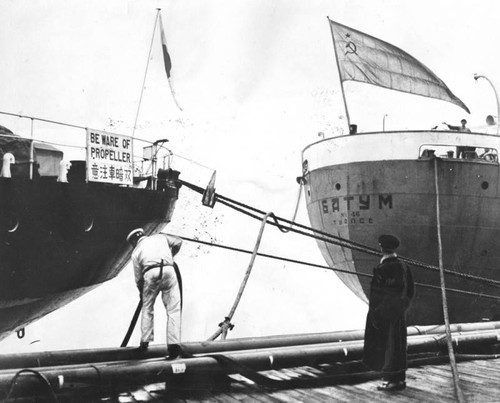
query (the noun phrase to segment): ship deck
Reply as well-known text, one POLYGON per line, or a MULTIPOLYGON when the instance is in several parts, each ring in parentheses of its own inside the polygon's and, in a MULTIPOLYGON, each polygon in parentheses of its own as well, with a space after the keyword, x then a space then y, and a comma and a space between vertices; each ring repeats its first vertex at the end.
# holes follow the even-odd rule
MULTIPOLYGON (((169 391, 164 383, 155 383, 123 391, 115 395, 97 396, 93 399, 89 396, 68 396, 58 401, 85 402, 91 401, 100 402, 184 402, 188 403, 201 402, 226 402, 230 403, 247 402, 351 402, 370 401, 374 403, 381 402, 416 402, 426 401, 441 402, 456 402, 452 373, 449 363, 413 366, 407 370, 407 388, 403 391, 387 393, 375 389, 381 382, 372 375, 362 380, 346 379, 342 382, 331 382, 322 380, 329 375, 330 365, 314 366, 304 366, 278 370, 265 371, 261 373, 278 380, 302 379, 311 381, 315 386, 278 389, 266 389, 239 375, 231 375, 231 385, 223 390, 206 389, 195 383, 182 391, 169 391)), ((500 358, 459 362, 460 386, 467 402, 500 402, 500 358)))

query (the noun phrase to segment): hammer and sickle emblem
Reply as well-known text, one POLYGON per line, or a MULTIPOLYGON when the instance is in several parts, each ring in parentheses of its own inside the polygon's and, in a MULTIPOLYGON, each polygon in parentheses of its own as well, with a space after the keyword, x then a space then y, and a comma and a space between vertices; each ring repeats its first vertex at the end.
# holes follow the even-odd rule
POLYGON ((357 48, 355 44, 351 41, 349 41, 345 46, 347 50, 345 51, 345 55, 350 54, 357 54, 357 48))

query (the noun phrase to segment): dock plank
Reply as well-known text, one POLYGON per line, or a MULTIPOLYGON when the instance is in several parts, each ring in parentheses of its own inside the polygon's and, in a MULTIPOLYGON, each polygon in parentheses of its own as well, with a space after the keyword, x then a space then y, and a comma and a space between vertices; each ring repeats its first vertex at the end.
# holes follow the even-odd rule
POLYGON ((359 384, 357 385, 339 385, 335 388, 342 392, 351 402, 356 400, 363 401, 370 400, 374 403, 382 402, 386 401, 385 396, 380 396, 380 400, 376 394, 374 397, 374 390, 376 390, 376 386, 370 386, 366 384, 359 384))
MULTIPOLYGON (((294 401, 304 401, 308 399, 312 402, 315 401, 313 397, 309 395, 306 391, 299 389, 287 389, 286 395, 281 392, 280 396, 283 402, 294 401), (293 400, 287 400, 291 398, 293 400)), ((284 369, 279 371, 275 370, 270 372, 267 376, 272 375, 276 378, 284 380, 299 379, 301 375, 293 369, 284 369)), ((277 393, 272 391, 271 395, 273 396, 277 393)))
POLYGON ((346 395, 342 389, 337 386, 329 386, 331 387, 326 387, 319 389, 312 389, 310 392, 311 395, 318 395, 325 399, 327 402, 336 401, 334 402, 348 403, 352 402, 352 398, 346 395))
MULTIPOLYGON (((194 384, 192 389, 178 391, 170 389, 165 382, 156 383, 140 386, 132 386, 117 395, 110 392, 96 390, 88 400, 75 391, 73 396, 62 396, 58 401, 75 403, 100 402, 132 402, 207 403, 323 403, 335 402, 344 403, 358 402, 381 403, 387 402, 416 403, 427 401, 435 403, 456 403, 451 366, 447 364, 430 364, 409 368, 407 372, 407 389, 392 393, 376 390, 381 381, 375 373, 366 373, 367 376, 354 376, 351 380, 340 382, 330 376, 339 373, 339 364, 296 367, 277 370, 262 371, 261 374, 273 379, 282 380, 312 380, 303 385, 299 383, 297 387, 287 387, 272 389, 260 386, 242 375, 231 375, 232 384, 216 389, 208 384, 206 389, 201 389, 199 384, 194 384)), ((458 366, 460 385, 468 403, 500 403, 500 359, 482 359, 474 361, 461 361, 458 366)), ((359 366, 347 364, 345 368, 356 371, 359 366)))

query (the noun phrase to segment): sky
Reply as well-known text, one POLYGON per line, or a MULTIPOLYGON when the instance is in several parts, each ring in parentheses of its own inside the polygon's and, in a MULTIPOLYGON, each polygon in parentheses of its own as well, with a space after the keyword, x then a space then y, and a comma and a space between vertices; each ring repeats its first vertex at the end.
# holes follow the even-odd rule
MULTIPOLYGON (((150 1, 0 0, 0 89, 0 111, 26 115, 124 134, 151 141, 168 137, 174 168, 181 170, 181 178, 201 186, 207 185, 213 171, 217 170, 217 193, 290 219, 297 200, 298 185, 294 179, 301 174, 301 150, 321 138, 346 133, 345 112, 327 17, 400 47, 429 67, 471 110, 470 116, 453 104, 350 82, 343 84, 351 120, 362 131, 386 130, 427 129, 445 122, 456 124, 465 117, 471 127, 483 125, 487 114, 498 115, 494 92, 486 80, 473 80, 474 73, 486 75, 494 83, 499 82, 497 43, 500 5, 496 1, 442 0, 438 1, 358 0, 316 1, 280 0, 216 0, 150 1), (172 84, 181 111, 173 101, 164 70, 158 31, 152 37, 158 7, 161 11, 172 64, 172 84)), ((367 307, 349 292, 331 271, 257 258, 245 293, 234 317, 231 338, 289 333, 300 333, 363 328, 367 307)), ((13 335, 0 343, 0 353, 119 346, 138 301, 130 265, 118 277, 28 327, 22 340, 13 335)), ((184 274, 185 291, 183 340, 206 340, 229 311, 251 257, 186 242, 177 260, 184 274)), ((217 204, 213 209, 201 206, 199 196, 182 187, 174 218, 164 231, 252 250, 261 224, 217 204)), ((259 251, 320 264, 324 262, 314 240, 280 233, 275 227, 267 227, 259 251)), ((55 142, 69 141, 80 147, 83 143, 83 131, 35 122, 35 136, 49 136, 55 142)), ((0 124, 19 134, 29 135, 30 121, 0 115, 0 124)), ((156 343, 165 341, 163 307, 156 305, 156 343)), ((308 225, 306 207, 302 198, 297 221, 308 225)), ((71 159, 79 150, 65 149, 65 158, 71 159)), ((136 330, 130 344, 138 344, 139 335, 136 330)))

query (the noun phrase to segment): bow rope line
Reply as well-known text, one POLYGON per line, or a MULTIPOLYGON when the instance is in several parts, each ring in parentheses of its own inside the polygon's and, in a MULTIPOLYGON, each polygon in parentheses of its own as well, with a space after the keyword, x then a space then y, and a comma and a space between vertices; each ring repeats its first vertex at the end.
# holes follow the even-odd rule
POLYGON ((438 178, 438 158, 434 158, 434 180, 436 196, 435 200, 436 208, 436 217, 438 245, 438 256, 440 276, 440 284, 442 300, 442 306, 445 325, 446 341, 451 370, 452 372, 455 395, 459 403, 465 402, 465 397, 460 385, 459 378, 459 374, 454 353, 449 319, 447 298, 446 293, 444 272, 443 263, 442 238, 441 233, 440 196, 440 192, 438 178))
MULTIPOLYGON (((257 252, 257 256, 278 260, 290 263, 299 264, 312 267, 339 272, 351 275, 363 277, 372 278, 372 274, 356 272, 351 271, 314 263, 294 259, 280 256, 257 252)), ((174 234, 166 234, 168 235, 177 236, 186 241, 237 252, 241 253, 252 254, 253 251, 230 246, 221 244, 214 243, 197 239, 174 234)), ((500 296, 496 296, 474 292, 451 288, 446 288, 447 291, 462 294, 491 299, 500 300, 500 296)), ((415 285, 426 288, 441 290, 441 287, 429 284, 415 282, 415 285)))
MULTIPOLYGON (((372 255, 381 256, 381 252, 374 248, 316 229, 276 216, 271 212, 269 218, 273 218, 268 223, 276 226, 283 232, 287 232, 284 226, 279 221, 301 228, 319 235, 309 233, 290 227, 289 231, 317 239, 324 242, 338 245, 372 255)), ((267 214, 262 211, 253 207, 221 195, 215 192, 215 199, 228 207, 259 220, 263 219, 255 214, 250 211, 263 215, 267 214)), ((495 287, 500 287, 500 281, 498 281, 482 277, 450 270, 444 270, 444 273, 455 276, 464 278, 471 281, 482 282, 495 287)), ((439 272, 439 267, 401 256, 398 256, 401 260, 413 266, 439 272)), ((183 180, 179 180, 183 185, 196 192, 203 194, 204 189, 196 185, 190 183, 183 180)))
MULTIPOLYGON (((295 223, 295 226, 323 235, 323 237, 321 237, 298 230, 291 230, 294 232, 326 242, 342 246, 368 254, 379 256, 381 256, 381 252, 379 250, 360 243, 327 233, 323 231, 297 223, 295 223), (334 241, 327 238, 329 238, 336 240, 334 241)), ((216 195, 221 203, 245 214, 257 219, 261 219, 256 215, 252 214, 244 210, 244 208, 260 213, 263 213, 261 211, 252 207, 220 195, 216 195), (233 204, 243 207, 241 208, 235 207, 233 204)), ((450 270, 444 270, 445 273, 468 279, 482 282, 499 287, 500 287, 500 281, 490 279, 450 270)), ((431 265, 412 259, 398 255, 398 258, 403 261, 414 266, 435 271, 439 271, 439 267, 431 265)), ((290 223, 289 220, 279 217, 273 216, 275 223, 269 223, 279 227, 282 225, 277 222, 278 219, 286 223, 290 223)))
POLYGON ((240 301, 246 286, 255 261, 260 244, 263 234, 264 229, 267 222, 268 218, 273 213, 267 213, 262 220, 261 226, 251 258, 250 262, 249 264, 237 295, 229 314, 225 317, 224 321, 219 324, 219 328, 213 335, 209 337, 208 341, 212 341, 216 339, 221 334, 221 339, 225 340, 229 329, 230 331, 235 326, 230 322, 240 301))
POLYGON ((296 217, 298 212, 298 209, 300 204, 301 196, 304 185, 304 181, 301 177, 299 180, 299 188, 297 196, 297 199, 292 219, 289 228, 285 231, 283 232, 289 232, 295 224, 296 217))

